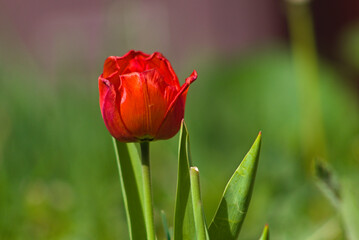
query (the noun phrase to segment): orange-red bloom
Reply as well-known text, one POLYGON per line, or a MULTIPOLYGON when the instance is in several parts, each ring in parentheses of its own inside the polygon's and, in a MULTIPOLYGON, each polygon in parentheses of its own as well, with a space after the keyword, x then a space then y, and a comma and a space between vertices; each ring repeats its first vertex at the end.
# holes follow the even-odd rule
POLYGON ((99 78, 100 108, 105 124, 111 135, 120 141, 125 142, 130 142, 151 140, 166 139, 173 137, 178 131, 184 115, 186 97, 189 85, 197 78, 197 74, 195 70, 186 80, 184 84, 180 86, 178 79, 169 62, 161 53, 156 52, 151 55, 138 51, 131 50, 125 55, 121 57, 110 56, 106 59, 103 72, 99 78))

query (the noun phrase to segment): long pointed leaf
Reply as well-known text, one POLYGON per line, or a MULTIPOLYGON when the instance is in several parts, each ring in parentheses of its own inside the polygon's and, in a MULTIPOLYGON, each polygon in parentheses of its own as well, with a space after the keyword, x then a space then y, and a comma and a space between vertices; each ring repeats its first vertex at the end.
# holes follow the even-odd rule
POLYGON ((261 236, 259 240, 267 240, 271 239, 269 237, 269 226, 266 224, 264 228, 261 236))
POLYGON ((189 147, 189 138, 187 129, 183 120, 180 132, 178 172, 177 189, 175 208, 174 227, 174 240, 191 240, 195 239, 196 233, 193 215, 193 210, 191 194, 190 181, 190 177, 189 170, 192 165, 190 156, 189 147))
POLYGON ((140 157, 138 153, 137 149, 134 143, 124 143, 117 141, 113 138, 116 157, 120 178, 123 196, 126 212, 128 225, 129 229, 130 239, 137 240, 141 240, 146 239, 146 230, 144 217, 143 204, 142 174, 141 163, 140 157))
POLYGON ((235 240, 238 236, 248 209, 254 184, 259 157, 261 142, 261 134, 260 132, 251 148, 227 184, 219 206, 209 228, 209 235, 211 240, 219 240, 223 239, 230 240, 235 240))

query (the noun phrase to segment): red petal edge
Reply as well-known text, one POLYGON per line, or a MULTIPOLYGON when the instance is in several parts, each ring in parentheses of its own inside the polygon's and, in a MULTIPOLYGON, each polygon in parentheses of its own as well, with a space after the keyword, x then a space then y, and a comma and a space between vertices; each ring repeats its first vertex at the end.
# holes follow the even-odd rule
POLYGON ((128 130, 124 124, 122 118, 121 118, 119 109, 116 103, 116 92, 114 86, 111 82, 106 79, 102 78, 102 74, 99 78, 100 103, 100 107, 103 119, 106 126, 108 130, 112 136, 120 141, 125 142, 133 142, 137 141, 128 130))
POLYGON ((156 139, 159 132, 160 132, 161 128, 166 120, 170 112, 174 106, 176 102, 180 99, 183 99, 184 102, 182 103, 184 104, 183 108, 185 108, 185 104, 186 96, 188 89, 191 83, 192 83, 197 79, 198 75, 195 69, 188 78, 186 78, 185 82, 182 86, 180 90, 170 104, 165 114, 164 118, 161 123, 156 133, 156 137, 155 137, 156 139))

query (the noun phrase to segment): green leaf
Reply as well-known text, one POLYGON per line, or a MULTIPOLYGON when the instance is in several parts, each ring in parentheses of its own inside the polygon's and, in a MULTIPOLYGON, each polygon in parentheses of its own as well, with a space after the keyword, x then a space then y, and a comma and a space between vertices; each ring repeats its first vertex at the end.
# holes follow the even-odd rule
POLYGON ((346 179, 342 181, 343 185, 342 190, 343 194, 340 210, 341 214, 346 236, 348 240, 355 240, 359 239, 359 230, 358 226, 359 220, 359 197, 358 182, 353 179, 346 179))
POLYGON ((113 139, 116 157, 120 178, 123 196, 126 212, 128 225, 129 229, 130 239, 139 240, 146 239, 146 231, 143 206, 142 172, 140 156, 134 143, 123 143, 113 139))
POLYGON ((175 209, 174 222, 174 240, 193 240, 196 235, 195 223, 194 222, 193 210, 191 193, 190 180, 190 167, 192 166, 189 147, 189 136, 184 122, 183 120, 180 132, 178 168, 177 190, 176 197, 175 209))
POLYGON ((163 227, 165 235, 167 240, 171 240, 171 236, 170 231, 168 227, 166 216, 165 212, 162 209, 161 211, 161 215, 163 227))
POLYGON ((357 181, 353 177, 345 179, 339 182, 338 177, 331 167, 328 162, 321 160, 316 159, 314 163, 315 169, 315 175, 317 178, 317 184, 319 188, 333 205, 336 209, 340 215, 342 223, 345 233, 347 239, 351 240, 355 240, 359 239, 359 230, 358 226, 359 218, 359 192, 357 186, 359 185, 357 181))
POLYGON ((205 220, 202 204, 200 188, 199 171, 197 167, 191 167, 190 170, 191 191, 192 195, 192 202, 194 218, 196 231, 196 235, 198 240, 204 240, 209 239, 208 237, 207 226, 205 220))
POLYGON ((267 224, 266 224, 264 228, 261 236, 259 240, 269 240, 269 228, 267 224))
POLYGON ((340 207, 341 197, 341 191, 339 182, 337 177, 328 162, 319 159, 315 159, 314 161, 314 165, 315 175, 317 179, 317 185, 319 188, 328 199, 333 205, 334 207, 338 208, 340 207))
POLYGON ((235 240, 238 236, 248 209, 254 184, 259 157, 261 142, 261 133, 260 133, 249 151, 227 184, 222 198, 216 213, 209 227, 209 235, 211 240, 219 240, 223 239, 230 240, 235 240))

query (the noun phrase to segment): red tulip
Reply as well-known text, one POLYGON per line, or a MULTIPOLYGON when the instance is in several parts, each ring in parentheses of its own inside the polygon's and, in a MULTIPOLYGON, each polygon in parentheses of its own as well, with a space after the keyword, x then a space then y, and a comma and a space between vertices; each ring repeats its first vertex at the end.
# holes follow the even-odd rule
POLYGON ((172 138, 178 131, 184 115, 186 97, 189 85, 198 78, 195 70, 186 80, 184 84, 180 86, 179 81, 169 61, 160 53, 156 52, 151 55, 146 54, 140 51, 135 51, 131 50, 125 55, 121 57, 112 56, 107 58, 104 64, 104 69, 99 79, 100 107, 105 124, 111 135, 120 141, 125 142, 147 141, 172 138))

